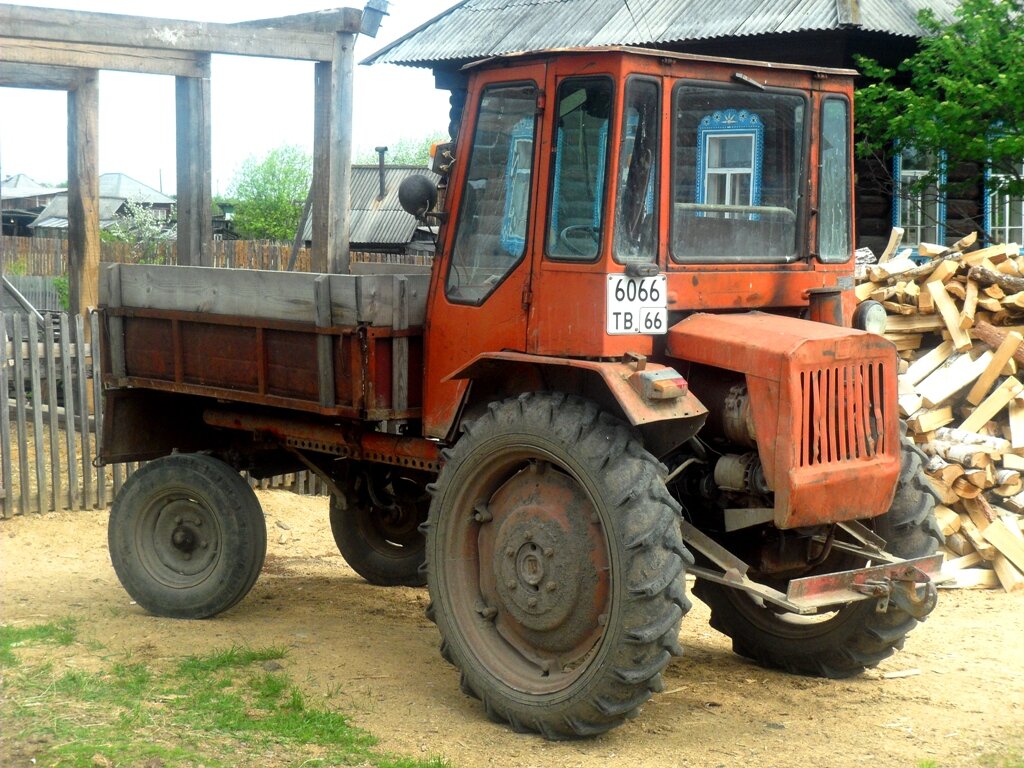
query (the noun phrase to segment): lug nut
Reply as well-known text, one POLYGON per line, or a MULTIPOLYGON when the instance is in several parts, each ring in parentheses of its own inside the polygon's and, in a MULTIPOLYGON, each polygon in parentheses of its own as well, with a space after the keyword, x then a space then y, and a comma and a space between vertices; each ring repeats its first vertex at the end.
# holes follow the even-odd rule
POLYGON ((527 602, 528 607, 533 608, 537 607, 538 601, 536 597, 530 597, 527 602))
POLYGON ((546 591, 553 592, 557 590, 557 584, 552 581, 546 584, 545 587, 546 591))

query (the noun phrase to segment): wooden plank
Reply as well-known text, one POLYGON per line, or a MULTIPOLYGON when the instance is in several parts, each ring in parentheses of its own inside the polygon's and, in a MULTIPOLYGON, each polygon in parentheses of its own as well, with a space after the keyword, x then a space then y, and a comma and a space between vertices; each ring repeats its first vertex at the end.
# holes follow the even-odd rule
POLYGON ((329 194, 330 162, 331 153, 330 142, 330 130, 332 81, 331 64, 320 62, 315 65, 314 79, 315 77, 313 175, 310 193, 312 197, 312 242, 311 265, 312 271, 326 273, 328 269, 328 243, 330 208, 329 194))
MULTIPOLYGON (((70 510, 78 509, 80 501, 77 465, 78 453, 78 441, 74 427, 75 419, 75 400, 73 392, 66 392, 65 401, 65 410, 66 424, 65 428, 66 450, 66 459, 68 471, 68 492, 67 505, 70 510)), ((65 383, 65 387, 70 389, 73 383, 71 360, 70 326, 68 316, 63 313, 60 317, 60 331, 59 336, 62 379, 65 383)))
POLYGON ((355 35, 349 33, 339 33, 334 36, 334 45, 332 57, 332 85, 330 117, 330 152, 328 187, 329 219, 327 243, 328 267, 330 272, 336 274, 348 274, 350 264, 350 212, 353 88, 355 35))
POLYGON ((969 355, 964 355, 956 359, 951 365, 942 367, 934 372, 918 385, 918 391, 922 396, 925 406, 930 408, 942 405, 947 399, 976 380, 986 368, 994 353, 987 351, 976 360, 972 360, 969 355))
POLYGON ((1024 571, 1024 545, 1009 529, 1001 518, 997 518, 986 527, 981 533, 985 540, 1003 555, 1020 570, 1024 571))
POLYGON ((908 423, 912 430, 919 433, 932 431, 939 428, 947 425, 952 422, 954 418, 953 414, 952 407, 949 406, 922 411, 911 418, 908 423))
MULTIPOLYGON (((204 22, 51 9, 42 9, 0 4, 0 26, 7 35, 15 38, 163 50, 167 49, 328 62, 333 56, 335 33, 204 22)), ((345 9, 343 28, 350 34, 358 32, 361 15, 357 9, 345 9)))
MULTIPOLYGON (((317 335, 317 344, 318 366, 317 370, 320 405, 327 408, 333 407, 336 401, 335 392, 335 372, 333 350, 335 337, 322 333, 317 335)), ((328 275, 318 275, 313 282, 315 300, 316 322, 317 327, 323 329, 331 327, 332 323, 331 300, 330 290, 331 286, 328 275)))
MULTIPOLYGON (((152 74, 210 78, 209 54, 167 49, 152 49, 143 54, 138 49, 114 46, 105 46, 37 40, 30 41, 0 36, 0 61, 37 66, 43 65, 64 68, 78 68, 135 72, 152 74)), ((74 79, 64 90, 72 90, 77 84, 77 74, 74 79)))
POLYGON ((903 238, 905 231, 903 227, 893 227, 891 231, 889 239, 886 246, 878 260, 878 263, 883 264, 889 261, 898 248, 903 238))
POLYGON ((13 356, 14 364, 13 368, 16 408, 15 414, 16 422, 16 430, 19 448, 19 482, 20 486, 19 503, 19 514, 27 514, 29 506, 29 470, 27 449, 26 393, 25 389, 23 316, 15 313, 13 327, 13 356))
MULTIPOLYGON (((75 363, 74 369, 76 378, 69 392, 66 384, 66 392, 76 399, 76 408, 81 450, 81 472, 83 509, 91 507, 92 485, 92 455, 89 428, 90 409, 89 405, 85 345, 85 334, 83 316, 78 314, 74 319, 75 363)), ((70 420, 66 429, 75 429, 75 424, 70 420)))
POLYGON ((992 562, 993 570, 995 572, 1000 583, 1006 593, 1014 593, 1024 591, 1024 574, 1019 570, 1003 555, 998 554, 992 562))
POLYGON ((977 431, 1007 405, 1010 401, 1024 390, 1024 385, 1014 377, 1009 377, 990 394, 974 411, 970 416, 961 423, 960 429, 967 431, 977 431))
POLYGON ((901 380, 916 384, 921 381, 952 355, 955 350, 951 341, 945 341, 911 364, 906 373, 901 376, 901 380))
POLYGON ((54 332, 54 325, 57 315, 47 314, 43 338, 45 353, 45 370, 47 381, 47 401, 49 412, 49 439, 48 443, 51 461, 51 483, 52 491, 50 508, 54 511, 60 509, 62 494, 62 473, 60 458, 60 440, 58 414, 57 368, 55 351, 56 343, 54 332))
MULTIPOLYGON (((9 345, 7 331, 7 316, 0 310, 0 393, 4 393, 5 401, 0 409, 0 447, 5 447, 10 445, 11 434, 10 411, 6 400, 9 389, 9 373, 10 359, 8 355, 9 345)), ((0 511, 0 517, 5 518, 13 516, 14 512, 13 506, 12 463, 9 450, 1 450, 0 455, 0 511)))
MULTIPOLYGON (((392 340, 392 408, 397 411, 404 411, 409 408, 409 337, 397 337, 392 340)), ((393 312, 392 327, 398 330, 408 329, 409 304, 408 291, 408 277, 396 274, 392 279, 393 312)))
MULTIPOLYGON (((1024 398, 1017 397, 1010 401, 1008 408, 1008 419, 1009 437, 1012 449, 1024 448, 1024 398)), ((1014 468, 1024 468, 1024 459, 1021 460, 1022 467, 1011 467, 1014 468)))
POLYGON ((2 60, 5 55, 4 44, 0 42, 0 87, 11 87, 68 91, 77 88, 81 78, 81 74, 79 70, 61 66, 47 66, 39 64, 29 64, 13 63, 2 60))
POLYGON ((937 522, 942 530, 944 536, 947 536, 960 530, 961 522, 958 513, 946 505, 938 504, 935 508, 935 513, 937 522))
MULTIPOLYGON (((31 403, 33 423, 33 441, 35 449, 36 503, 36 510, 40 513, 48 510, 46 469, 42 414, 43 408, 39 353, 40 353, 38 324, 29 318, 28 327, 28 335, 29 373, 31 385, 31 403)), ((51 413, 50 418, 56 418, 56 413, 51 413)), ((27 445, 22 445, 21 450, 27 450, 27 445)))
POLYGON ((862 282, 854 288, 854 293, 858 303, 866 300, 871 297, 873 292, 883 287, 881 284, 872 282, 862 282))
POLYGON ((976 406, 981 403, 1000 374, 1001 370, 1008 360, 1012 359, 1017 349, 1024 341, 1024 336, 1015 332, 1010 332, 1003 340, 997 349, 991 361, 967 395, 967 401, 976 406))
POLYGON ((926 285, 933 283, 946 283, 961 268, 961 262, 957 259, 942 259, 930 273, 925 281, 926 285))
POLYGON ((966 286, 964 302, 960 314, 960 320, 959 325, 961 329, 967 329, 973 326, 977 307, 979 288, 976 281, 969 280, 966 286))
POLYGON ((996 553, 996 549, 983 537, 982 533, 972 519, 967 513, 961 513, 961 527, 959 533, 965 537, 976 550, 983 559, 990 562, 995 558, 996 553))
POLYGON ((931 295, 936 307, 941 315, 957 351, 964 351, 970 349, 972 345, 972 341, 968 333, 960 327, 959 314, 944 285, 939 281, 929 281, 926 286, 931 295))
MULTIPOLYGON (((94 341, 91 350, 93 398, 94 405, 93 434, 97 455, 100 452, 104 404, 103 399, 102 382, 101 347, 97 341, 100 337, 100 314, 93 311, 90 315, 90 323, 93 329, 91 337, 94 341)), ((96 505, 100 509, 106 508, 106 472, 104 466, 96 465, 95 470, 96 505)))
POLYGON ((998 578, 993 570, 982 568, 968 568, 959 571, 956 575, 956 580, 953 585, 957 588, 968 589, 991 589, 999 586, 998 578))

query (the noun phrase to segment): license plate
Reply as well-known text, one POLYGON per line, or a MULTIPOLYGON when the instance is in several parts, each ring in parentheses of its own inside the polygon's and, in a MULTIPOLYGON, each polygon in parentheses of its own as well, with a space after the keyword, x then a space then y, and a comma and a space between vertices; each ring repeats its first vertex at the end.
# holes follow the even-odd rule
POLYGON ((667 297, 666 276, 662 274, 652 277, 633 277, 622 274, 608 274, 607 279, 607 301, 606 332, 610 335, 641 334, 665 334, 667 330, 667 297))

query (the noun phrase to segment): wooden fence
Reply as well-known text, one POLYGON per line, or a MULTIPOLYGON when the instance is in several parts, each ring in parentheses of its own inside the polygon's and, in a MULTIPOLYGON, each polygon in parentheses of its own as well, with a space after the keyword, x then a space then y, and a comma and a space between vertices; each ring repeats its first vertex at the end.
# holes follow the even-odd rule
MULTIPOLYGON (((133 463, 97 467, 93 462, 99 443, 103 407, 99 358, 84 340, 84 323, 91 323, 91 338, 99 338, 98 316, 45 315, 43 324, 23 314, 13 315, 13 323, 0 312, 0 395, 6 402, 0 404, 0 518, 35 512, 105 508, 126 480, 140 465, 133 463)), ((309 496, 328 493, 321 480, 307 471, 250 483, 258 488, 286 488, 309 496)))
MULTIPOLYGON (((3 260, 3 273, 18 275, 57 276, 66 274, 67 242, 59 239, 12 237, 0 237, 0 250, 3 260)), ((220 267, 277 270, 286 270, 291 253, 291 245, 273 241, 222 240, 213 242, 213 266, 220 267)), ((362 252, 351 253, 352 261, 368 263, 431 264, 431 256, 362 252)), ((139 263, 139 257, 132 244, 117 242, 101 242, 101 261, 108 263, 139 263)), ((158 264, 177 264, 176 242, 169 241, 157 244, 146 262, 158 264)), ((303 247, 299 250, 294 271, 311 272, 311 249, 303 247)))

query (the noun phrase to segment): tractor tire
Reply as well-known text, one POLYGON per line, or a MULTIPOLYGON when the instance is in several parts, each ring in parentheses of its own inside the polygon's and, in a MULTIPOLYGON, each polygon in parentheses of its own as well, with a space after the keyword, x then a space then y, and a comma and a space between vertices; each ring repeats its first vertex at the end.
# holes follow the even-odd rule
POLYGON ((449 452, 435 488, 427 528, 427 566, 431 603, 427 614, 440 628, 442 655, 460 670, 462 691, 481 700, 488 716, 517 730, 538 732, 550 740, 596 735, 620 724, 661 688, 661 673, 673 654, 679 654, 679 623, 691 605, 685 595, 685 570, 694 561, 682 542, 677 522, 679 507, 664 488, 664 467, 644 449, 635 431, 588 400, 554 393, 534 393, 492 404, 484 415, 464 427, 464 435, 449 452))
POLYGON ((384 471, 383 475, 375 470, 366 473, 355 482, 346 485, 344 500, 332 496, 330 502, 330 524, 333 536, 340 553, 352 569, 370 584, 381 586, 398 586, 421 587, 427 583, 424 566, 425 538, 419 527, 426 519, 430 499, 422 484, 396 473, 384 471), (369 483, 376 483, 378 490, 370 492, 369 483))
POLYGON ((165 617, 194 619, 211 617, 234 606, 251 590, 262 567, 266 552, 266 525, 260 504, 251 488, 235 469, 215 458, 202 454, 173 454, 148 463, 131 476, 114 499, 108 525, 108 544, 112 564, 122 585, 137 604, 152 614, 165 617))
MULTIPOLYGON (((711 627, 731 638, 735 652, 765 667, 782 669, 792 673, 838 679, 852 677, 877 664, 903 646, 905 637, 919 621, 891 601, 886 612, 876 612, 876 601, 868 599, 847 604, 827 614, 811 616, 799 616, 781 611, 736 589, 698 579, 693 593, 711 608, 711 627)), ((890 511, 868 523, 887 541, 886 550, 902 558, 914 558, 933 554, 943 538, 934 516, 935 494, 923 477, 922 453, 914 446, 904 443, 900 478, 890 511)), ((843 570, 842 565, 828 570, 843 570)))

